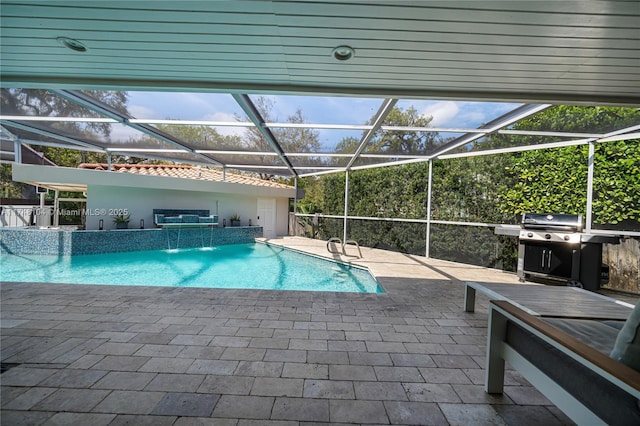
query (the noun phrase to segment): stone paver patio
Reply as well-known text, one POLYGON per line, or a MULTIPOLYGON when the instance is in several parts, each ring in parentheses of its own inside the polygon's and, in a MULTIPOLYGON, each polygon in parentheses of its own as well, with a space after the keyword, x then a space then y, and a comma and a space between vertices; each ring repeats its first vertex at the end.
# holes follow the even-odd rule
MULTIPOLYGON (((483 391, 487 300, 478 295, 476 313, 463 313, 463 280, 517 282, 514 274, 365 248, 359 262, 369 267, 386 290, 385 294, 333 293, 8 283, 2 283, 2 362, 11 368, 1 374, 1 425, 118 425, 123 424, 182 425, 412 424, 444 424, 539 425, 572 424, 565 416, 514 371, 508 371, 504 396, 488 395, 483 391)), ((287 237, 271 242, 329 256, 323 242, 287 237)))

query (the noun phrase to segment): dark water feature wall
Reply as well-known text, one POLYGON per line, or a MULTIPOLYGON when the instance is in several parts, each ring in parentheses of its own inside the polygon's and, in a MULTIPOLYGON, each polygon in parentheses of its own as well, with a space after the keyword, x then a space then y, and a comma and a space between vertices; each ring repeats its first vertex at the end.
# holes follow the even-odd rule
POLYGON ((60 229, 8 228, 0 229, 0 253, 14 254, 57 255, 65 256, 70 255, 93 254, 131 251, 205 247, 229 244, 236 244, 254 242, 256 238, 262 236, 263 228, 258 226, 249 227, 199 227, 175 229, 135 229, 113 230, 68 230, 60 229))

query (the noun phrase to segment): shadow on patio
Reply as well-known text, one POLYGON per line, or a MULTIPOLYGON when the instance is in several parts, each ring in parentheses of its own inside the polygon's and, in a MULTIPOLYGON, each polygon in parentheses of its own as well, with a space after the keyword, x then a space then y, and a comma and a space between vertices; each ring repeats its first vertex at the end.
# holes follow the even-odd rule
MULTIPOLYGON (((2 362, 16 365, 2 374, 2 424, 233 424, 266 424, 270 421, 284 421, 286 425, 308 422, 390 424, 521 424, 533 421, 544 424, 572 423, 514 371, 509 371, 503 396, 490 396, 483 391, 487 300, 479 297, 479 309, 474 313, 463 312, 463 285, 448 278, 463 279, 495 274, 496 279, 517 281, 513 275, 473 267, 463 268, 449 262, 427 261, 401 255, 404 264, 393 266, 379 260, 389 253, 365 249, 364 255, 387 292, 383 294, 300 292, 5 283, 2 287, 2 362)), ((315 245, 304 239, 293 238, 288 245, 315 245)))

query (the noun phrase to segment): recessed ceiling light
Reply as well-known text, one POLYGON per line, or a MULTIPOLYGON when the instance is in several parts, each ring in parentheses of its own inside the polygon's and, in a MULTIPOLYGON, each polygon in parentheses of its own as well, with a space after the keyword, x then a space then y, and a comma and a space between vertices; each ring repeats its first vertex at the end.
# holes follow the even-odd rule
POLYGON ((345 61, 351 59, 354 55, 355 57, 355 50, 349 46, 343 45, 337 47, 332 50, 332 54, 334 58, 340 61, 345 61))
POLYGON ((66 37, 59 37, 58 36, 57 41, 64 46, 72 50, 79 52, 86 52, 87 50, 86 46, 81 42, 77 40, 66 37))

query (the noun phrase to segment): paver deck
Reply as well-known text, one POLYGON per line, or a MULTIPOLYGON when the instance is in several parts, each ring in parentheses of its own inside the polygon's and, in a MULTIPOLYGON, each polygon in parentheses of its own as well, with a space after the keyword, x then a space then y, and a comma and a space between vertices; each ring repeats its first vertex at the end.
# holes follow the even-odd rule
MULTIPOLYGON (((1 425, 122 424, 185 425, 287 425, 324 423, 339 424, 568 424, 572 423, 514 371, 508 371, 504 395, 490 396, 483 391, 487 300, 479 295, 475 313, 464 312, 464 280, 517 283, 516 275, 482 268, 363 248, 363 259, 338 256, 370 268, 387 292, 383 294, 238 290, 6 283, 1 288, 2 363, 13 367, 1 374, 1 425)), ((297 238, 284 238, 270 242, 329 257, 323 242, 297 238)))

